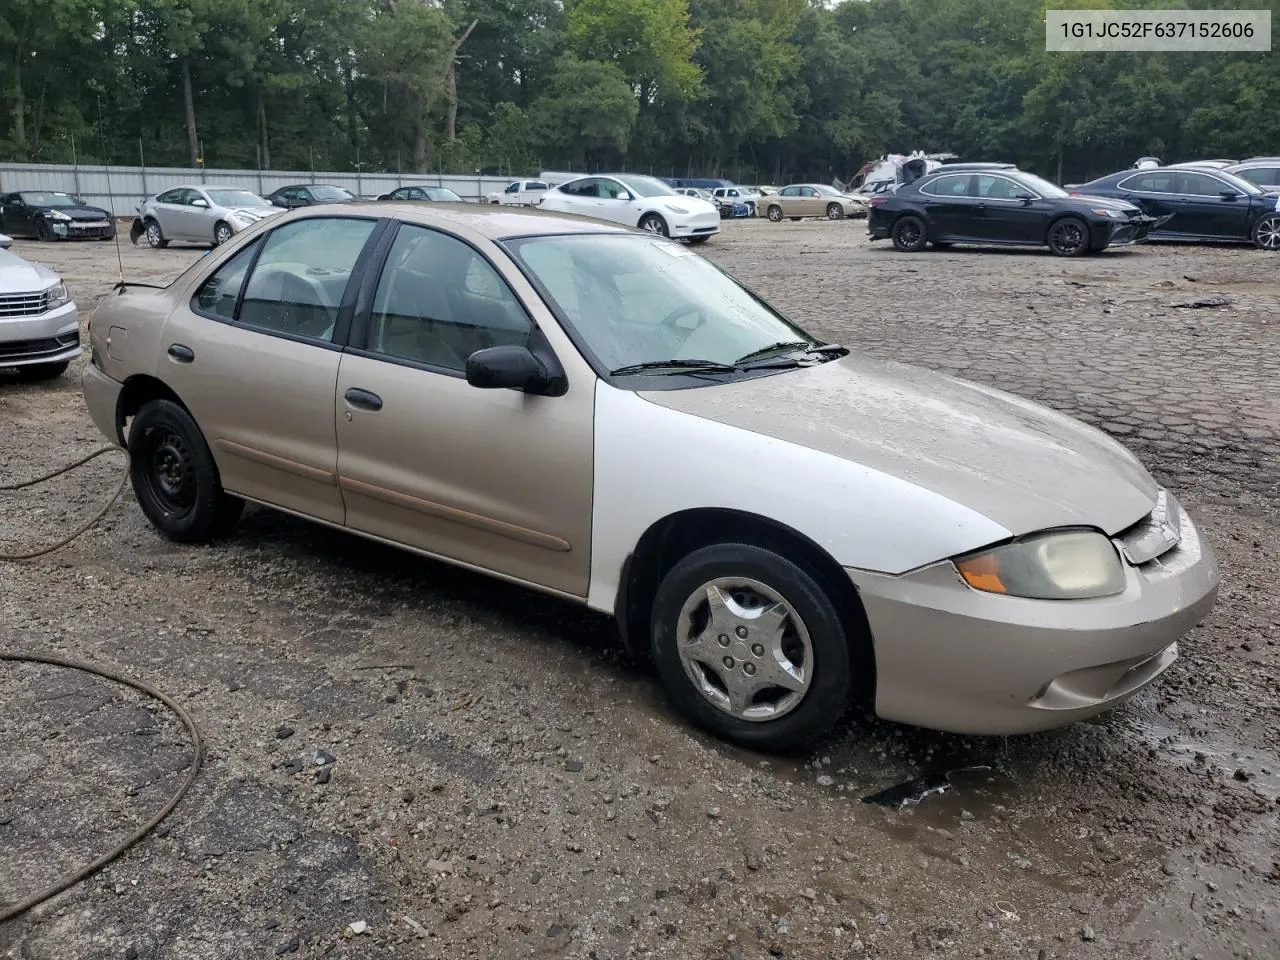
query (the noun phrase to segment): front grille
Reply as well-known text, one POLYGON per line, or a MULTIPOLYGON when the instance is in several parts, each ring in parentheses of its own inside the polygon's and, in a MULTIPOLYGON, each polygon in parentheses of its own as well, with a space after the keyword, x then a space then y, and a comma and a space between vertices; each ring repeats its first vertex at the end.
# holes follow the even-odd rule
POLYGON ((0 319, 42 315, 48 308, 48 294, 46 290, 38 293, 33 293, 10 295, 0 295, 0 319))
POLYGON ((79 336, 76 331, 56 337, 21 341, 0 341, 0 361, 35 360, 59 354, 79 345, 79 336))

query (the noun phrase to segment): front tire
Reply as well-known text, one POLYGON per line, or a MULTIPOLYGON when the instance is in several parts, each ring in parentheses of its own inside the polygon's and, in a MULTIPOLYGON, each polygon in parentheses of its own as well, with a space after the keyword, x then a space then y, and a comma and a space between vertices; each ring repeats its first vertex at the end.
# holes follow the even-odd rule
POLYGON ((170 400, 158 399, 146 403, 133 419, 129 429, 128 444, 132 485, 139 504, 150 522, 170 540, 187 543, 205 542, 230 531, 234 526, 243 508, 243 501, 224 493, 213 457, 196 423, 184 408, 170 400))
POLYGON ((783 217, 782 211, 780 207, 776 205, 770 205, 767 209, 766 214, 769 220, 776 223, 781 221, 783 217))
POLYGON ((45 219, 41 218, 36 220, 35 225, 35 231, 36 239, 41 242, 53 242, 56 238, 51 228, 45 219))
POLYGON ((1069 257, 1078 256, 1088 252, 1089 246, 1088 228, 1085 222, 1076 217, 1069 216, 1056 221, 1049 227, 1046 242, 1051 252, 1056 256, 1069 257))
POLYGON ((844 211, 840 204, 836 203, 831 203, 827 206, 826 213, 827 219, 832 220, 839 220, 844 218, 844 211))
POLYGON ((1269 215, 1259 219, 1251 232, 1251 240, 1257 248, 1273 252, 1280 251, 1280 215, 1269 215))
POLYGON ((915 215, 909 214, 899 218, 893 225, 891 234, 894 247, 897 251, 913 253, 921 251, 925 248, 927 241, 927 229, 923 220, 915 215))
POLYGON ((31 382, 52 380, 62 376, 69 367, 69 361, 59 361, 61 362, 29 364, 17 367, 17 372, 20 379, 31 382))
POLYGON ((659 215, 655 213, 644 214, 638 224, 640 229, 665 237, 669 236, 669 231, 666 221, 659 215))
POLYGON ((852 671, 849 645, 837 607, 819 583, 806 571, 778 553, 748 544, 726 543, 698 549, 678 562, 664 577, 656 593, 651 614, 652 655, 670 698, 689 719, 719 736, 754 750, 787 751, 822 736, 837 722, 851 701, 852 671))
POLYGON ((224 222, 220 222, 216 224, 214 234, 214 246, 220 246, 230 241, 234 235, 230 226, 224 222))

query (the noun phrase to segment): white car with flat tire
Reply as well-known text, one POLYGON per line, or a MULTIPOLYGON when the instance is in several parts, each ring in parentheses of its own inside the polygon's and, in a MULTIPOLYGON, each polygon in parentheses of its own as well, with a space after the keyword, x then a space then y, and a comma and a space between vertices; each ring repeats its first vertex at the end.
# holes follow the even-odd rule
POLYGON ((543 210, 580 215, 638 228, 664 236, 702 244, 720 230, 720 215, 715 203, 680 194, 666 183, 653 177, 629 174, 614 174, 582 177, 563 184, 547 192, 539 207, 543 210))

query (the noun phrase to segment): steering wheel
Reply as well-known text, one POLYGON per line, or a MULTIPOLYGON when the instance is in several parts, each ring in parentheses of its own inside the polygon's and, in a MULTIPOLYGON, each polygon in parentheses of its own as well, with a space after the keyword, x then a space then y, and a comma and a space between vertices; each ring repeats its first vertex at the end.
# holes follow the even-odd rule
POLYGON ((677 334, 682 334, 686 338, 706 322, 698 305, 691 303, 686 303, 676 308, 666 315, 660 322, 659 327, 677 334), (698 321, 691 326, 680 325, 675 322, 680 318, 691 313, 698 315, 698 321))

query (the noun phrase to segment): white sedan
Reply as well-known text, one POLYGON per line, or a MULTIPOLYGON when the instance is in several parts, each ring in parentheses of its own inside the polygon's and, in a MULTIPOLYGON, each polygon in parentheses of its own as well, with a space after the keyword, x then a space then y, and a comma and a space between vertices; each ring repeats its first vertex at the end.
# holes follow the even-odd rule
POLYGON ((519 180, 508 184, 504 190, 491 192, 486 195, 486 201, 493 204, 498 204, 524 206, 534 206, 539 204, 551 186, 547 182, 535 180, 519 180))
POLYGON ((709 201, 678 194, 674 188, 655 178, 629 174, 615 174, 584 177, 568 182, 548 191, 540 206, 542 210, 575 214, 635 227, 664 236, 701 243, 720 231, 720 216, 717 206, 709 201))

